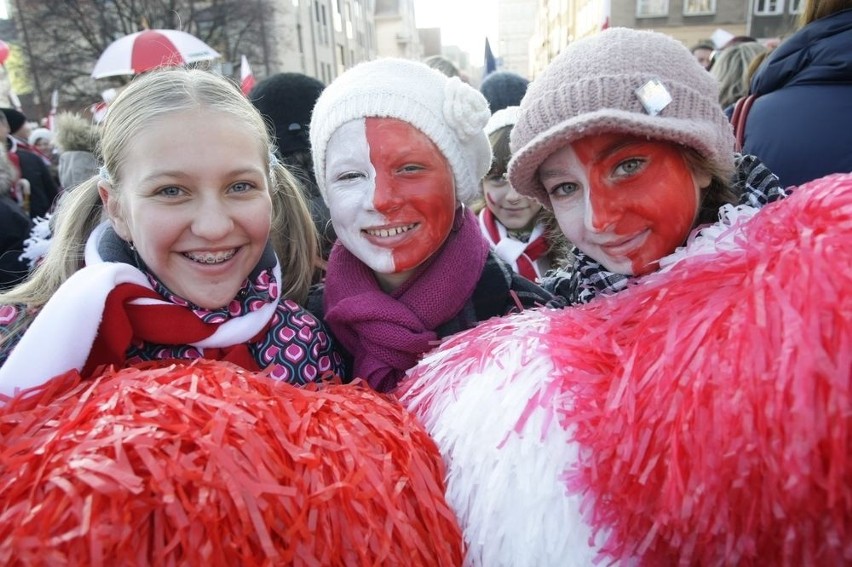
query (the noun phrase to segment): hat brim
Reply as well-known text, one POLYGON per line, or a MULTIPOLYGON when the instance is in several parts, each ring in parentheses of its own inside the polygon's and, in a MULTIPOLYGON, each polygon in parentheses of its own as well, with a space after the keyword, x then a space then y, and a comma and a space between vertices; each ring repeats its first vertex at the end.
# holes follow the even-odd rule
MULTIPOLYGON (((715 162, 725 158, 716 155, 717 151, 715 141, 718 135, 716 125, 708 122, 639 114, 634 112, 611 109, 602 109, 564 121, 538 134, 529 142, 515 152, 509 165, 509 182, 518 193, 535 199, 548 209, 552 209, 548 195, 538 178, 538 169, 544 161, 559 149, 582 138, 602 133, 617 133, 639 136, 650 139, 670 142, 692 148, 715 162)), ((732 145, 729 159, 732 169, 734 149, 732 145)))

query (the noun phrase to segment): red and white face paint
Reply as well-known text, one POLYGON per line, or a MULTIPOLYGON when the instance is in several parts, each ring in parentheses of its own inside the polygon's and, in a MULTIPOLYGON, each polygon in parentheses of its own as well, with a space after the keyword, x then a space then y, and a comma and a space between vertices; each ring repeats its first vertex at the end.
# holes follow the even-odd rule
POLYGON ((675 144, 620 134, 600 134, 583 138, 555 152, 544 161, 539 170, 539 178, 547 192, 559 224, 566 237, 585 253, 613 272, 629 275, 644 275, 657 269, 659 260, 684 243, 697 218, 700 189, 709 185, 710 177, 705 174, 695 174, 688 165, 681 150, 675 144))
POLYGON ((379 275, 395 274, 393 280, 397 286, 410 275, 411 271, 432 256, 446 240, 453 223, 456 201, 452 171, 446 159, 434 143, 424 134, 406 122, 388 118, 366 118, 346 123, 335 131, 327 144, 325 177, 328 204, 337 236, 346 248, 379 275))

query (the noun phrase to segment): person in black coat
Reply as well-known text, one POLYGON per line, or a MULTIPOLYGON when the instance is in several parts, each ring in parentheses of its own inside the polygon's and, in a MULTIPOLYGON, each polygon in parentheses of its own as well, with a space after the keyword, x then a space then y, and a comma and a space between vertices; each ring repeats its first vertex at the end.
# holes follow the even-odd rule
POLYGON ((41 157, 26 149, 26 144, 14 135, 26 129, 26 116, 14 109, 2 108, 0 114, 0 139, 6 138, 6 148, 9 154, 15 156, 10 159, 20 170, 21 177, 29 181, 31 194, 30 196, 29 215, 32 219, 45 216, 51 209, 59 191, 47 166, 41 157))
POLYGON ((30 219, 10 193, 16 174, 3 149, 0 147, 0 290, 12 287, 24 279, 28 273, 28 267, 26 262, 21 260, 21 254, 24 247, 24 241, 29 237, 31 226, 30 219))
POLYGON ((804 25, 770 54, 752 79, 750 92, 756 96, 746 119, 743 153, 756 155, 776 174, 784 185, 796 185, 831 174, 852 171, 852 45, 852 0, 809 0, 803 13, 804 25))

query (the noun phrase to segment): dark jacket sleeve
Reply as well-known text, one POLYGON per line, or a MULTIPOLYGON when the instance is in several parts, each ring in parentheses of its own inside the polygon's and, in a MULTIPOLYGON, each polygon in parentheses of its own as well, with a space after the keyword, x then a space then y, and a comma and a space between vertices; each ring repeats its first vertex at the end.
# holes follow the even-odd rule
POLYGON ((24 247, 24 241, 29 237, 31 224, 30 220, 19 206, 8 198, 2 197, 0 201, 0 289, 7 289, 21 282, 28 274, 28 263, 19 259, 24 247))
POLYGON ((31 192, 29 213, 31 218, 44 217, 51 209, 58 194, 58 189, 49 170, 40 157, 28 152, 19 149, 18 153, 22 174, 30 183, 31 192))

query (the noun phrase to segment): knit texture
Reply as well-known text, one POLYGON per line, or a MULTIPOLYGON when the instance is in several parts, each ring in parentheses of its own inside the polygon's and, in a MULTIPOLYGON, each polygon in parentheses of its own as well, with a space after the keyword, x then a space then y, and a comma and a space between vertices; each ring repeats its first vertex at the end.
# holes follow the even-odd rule
POLYGON ((497 71, 486 76, 481 83, 480 90, 488 102, 492 114, 510 106, 518 106, 526 93, 529 84, 528 80, 517 74, 509 71, 497 71))
POLYGON ((422 63, 400 59, 386 58, 359 64, 344 73, 328 86, 319 98, 313 111, 310 129, 310 138, 317 181, 322 195, 327 201, 326 174, 326 147, 331 136, 338 128, 349 121, 371 117, 395 118, 409 123, 428 136, 447 159, 453 171, 457 197, 464 203, 469 202, 478 195, 480 181, 491 165, 491 149, 483 129, 490 115, 486 100, 480 93, 456 77, 451 79, 422 63))
POLYGON ((438 342, 437 328, 457 315, 472 296, 485 266, 489 248, 480 233, 476 218, 468 209, 460 210, 456 216, 453 229, 443 247, 402 286, 389 295, 381 289, 372 271, 338 242, 330 254, 328 275, 325 284, 325 319, 335 336, 354 357, 354 377, 363 378, 375 389, 383 392, 392 390, 407 370, 416 364, 420 357, 438 342))
POLYGON ((493 133, 507 126, 513 126, 517 121, 520 109, 520 106, 509 106, 494 113, 486 124, 485 129, 486 135, 490 136, 493 133))
POLYGON ((686 47, 676 40, 660 33, 622 28, 612 28, 573 43, 560 54, 530 86, 521 105, 520 115, 511 135, 512 160, 509 165, 509 180, 519 193, 535 198, 549 208, 549 199, 538 178, 537 171, 542 162, 559 148, 584 137, 605 132, 616 132, 672 142, 693 148, 727 174, 733 173, 734 140, 731 126, 718 102, 718 87, 715 79, 701 67, 686 47), (659 80, 673 99, 655 117, 648 113, 636 91, 652 80, 659 80))

